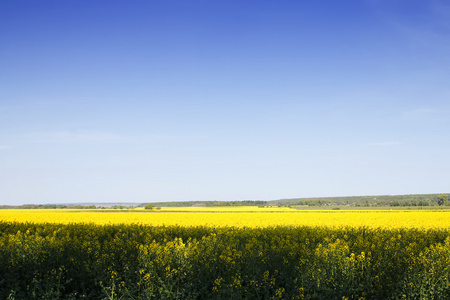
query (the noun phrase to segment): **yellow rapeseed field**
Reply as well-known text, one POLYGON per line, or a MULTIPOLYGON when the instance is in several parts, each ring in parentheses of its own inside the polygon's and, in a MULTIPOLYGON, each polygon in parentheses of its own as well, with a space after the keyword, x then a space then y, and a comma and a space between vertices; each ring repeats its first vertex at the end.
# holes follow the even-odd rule
POLYGON ((285 209, 271 209, 267 210, 254 208, 254 211, 247 209, 236 210, 229 209, 211 210, 211 208, 189 208, 180 213, 164 208, 160 211, 153 211, 133 210, 127 211, 81 210, 53 209, 45 210, 41 209, 37 210, 9 209, 0 210, 0 221, 9 221, 40 223, 59 223, 63 224, 76 223, 115 224, 144 224, 157 226, 164 225, 197 226, 202 225, 218 227, 225 226, 246 227, 293 226, 317 226, 340 227, 346 226, 355 227, 364 226, 372 228, 421 228, 425 229, 440 228, 450 228, 450 212, 438 211, 336 211, 329 210, 315 211, 300 211, 285 209))

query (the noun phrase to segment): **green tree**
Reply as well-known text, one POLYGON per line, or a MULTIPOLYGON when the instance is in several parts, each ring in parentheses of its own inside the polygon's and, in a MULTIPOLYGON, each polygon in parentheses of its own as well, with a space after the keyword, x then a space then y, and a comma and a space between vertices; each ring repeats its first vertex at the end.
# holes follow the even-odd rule
POLYGON ((442 195, 438 195, 438 205, 440 206, 444 206, 446 202, 448 199, 448 195, 446 194, 440 194, 442 195))
POLYGON ((147 204, 145 207, 146 210, 153 210, 154 208, 155 207, 151 204, 147 204))

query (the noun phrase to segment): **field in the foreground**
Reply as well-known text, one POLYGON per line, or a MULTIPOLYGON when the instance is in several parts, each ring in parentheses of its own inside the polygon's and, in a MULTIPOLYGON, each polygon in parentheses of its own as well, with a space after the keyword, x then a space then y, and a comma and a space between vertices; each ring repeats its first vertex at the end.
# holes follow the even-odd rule
POLYGON ((68 225, 0 222, 0 299, 450 299, 450 229, 390 229, 355 227, 333 228, 317 226, 248 228, 203 226, 195 227, 173 226, 114 225, 74 224, 68 225))
POLYGON ((373 228, 421 228, 425 229, 440 228, 450 228, 450 212, 442 211, 392 211, 388 210, 372 211, 361 210, 349 211, 322 210, 318 211, 303 211, 281 208, 264 209, 250 208, 229 209, 222 211, 212 208, 184 208, 177 212, 165 209, 152 212, 141 210, 120 211, 90 210, 26 210, 22 209, 14 210, 0 210, 0 220, 37 223, 57 223, 62 224, 79 223, 108 224, 142 224, 156 226, 166 225, 195 226, 211 226, 215 227, 222 226, 247 227, 290 226, 319 226, 338 227, 347 226, 356 227, 363 226, 373 228))
POLYGON ((450 211, 365 211, 338 211, 334 210, 302 211, 285 208, 235 208, 189 208, 163 209, 159 211, 129 210, 0 210, 0 299, 450 299, 450 211))

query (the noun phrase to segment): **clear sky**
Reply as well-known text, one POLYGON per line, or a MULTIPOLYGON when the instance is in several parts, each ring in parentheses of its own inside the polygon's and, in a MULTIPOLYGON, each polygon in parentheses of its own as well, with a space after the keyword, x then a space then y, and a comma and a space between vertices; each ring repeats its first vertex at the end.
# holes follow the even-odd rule
POLYGON ((196 200, 268 200, 285 198, 428 193, 450 193, 450 3, 444 0, 353 0, 345 1, 189 0, 104 1, 96 0, 2 0, 0 4, 0 204, 99 202, 142 202, 196 200))

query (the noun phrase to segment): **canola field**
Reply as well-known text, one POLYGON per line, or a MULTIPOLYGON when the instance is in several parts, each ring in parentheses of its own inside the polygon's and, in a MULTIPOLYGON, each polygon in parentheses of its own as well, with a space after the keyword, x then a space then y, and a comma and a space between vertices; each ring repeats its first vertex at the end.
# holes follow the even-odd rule
POLYGON ((331 210, 311 211, 301 211, 285 208, 234 207, 229 208, 187 207, 189 208, 164 208, 159 211, 129 210, 123 211, 84 210, 52 209, 45 210, 41 209, 31 210, 18 209, 0 210, 0 220, 11 222, 52 223, 64 224, 77 223, 90 223, 102 225, 107 224, 139 224, 157 226, 169 226, 173 225, 186 226, 208 226, 219 227, 223 226, 246 227, 295 226, 324 226, 336 228, 346 226, 354 227, 387 228, 420 228, 425 229, 450 228, 450 212, 440 211, 391 211, 387 210, 377 211, 364 210, 336 211, 331 210))
POLYGON ((215 208, 165 209, 160 211, 128 210, 0 210, 0 299, 422 299, 450 299, 450 212, 440 211, 300 211, 286 208, 215 208))

